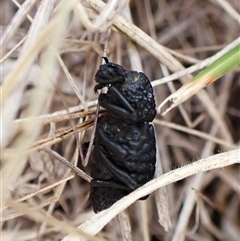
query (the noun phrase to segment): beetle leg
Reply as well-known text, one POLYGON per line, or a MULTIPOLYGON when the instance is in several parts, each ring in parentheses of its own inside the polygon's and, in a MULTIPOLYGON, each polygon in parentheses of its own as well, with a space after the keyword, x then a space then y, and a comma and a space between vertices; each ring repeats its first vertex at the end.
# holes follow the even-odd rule
POLYGON ((122 107, 116 105, 109 102, 107 96, 105 94, 101 94, 99 100, 101 108, 102 107, 106 109, 114 115, 120 118, 120 119, 127 120, 133 120, 133 122, 137 121, 137 114, 134 110, 134 112, 130 112, 130 111, 122 107))
POLYGON ((121 158, 124 158, 127 154, 126 150, 119 145, 116 145, 116 143, 110 140, 109 140, 108 136, 107 136, 102 128, 97 128, 96 131, 96 135, 98 138, 98 140, 99 144, 105 146, 105 148, 109 151, 113 153, 117 156, 121 158))
POLYGON ((107 95, 105 94, 100 94, 99 99, 100 104, 101 106, 120 118, 131 122, 135 124, 138 120, 138 116, 136 111, 131 105, 127 99, 113 86, 110 86, 108 92, 110 94, 114 94, 118 99, 123 107, 111 103, 108 99, 107 95))
POLYGON ((94 187, 106 187, 115 188, 117 189, 129 191, 129 190, 126 186, 111 182, 105 181, 96 180, 92 180, 91 182, 91 186, 94 187))
POLYGON ((133 113, 134 111, 135 113, 135 109, 132 106, 128 101, 116 87, 112 86, 110 86, 108 91, 110 94, 114 94, 125 108, 129 110, 129 112, 133 113))
POLYGON ((104 151, 102 146, 99 146, 99 152, 101 160, 101 162, 102 160, 110 172, 116 177, 123 183, 131 190, 132 190, 136 189, 139 185, 132 179, 128 173, 121 169, 115 166, 112 162, 107 156, 104 151))

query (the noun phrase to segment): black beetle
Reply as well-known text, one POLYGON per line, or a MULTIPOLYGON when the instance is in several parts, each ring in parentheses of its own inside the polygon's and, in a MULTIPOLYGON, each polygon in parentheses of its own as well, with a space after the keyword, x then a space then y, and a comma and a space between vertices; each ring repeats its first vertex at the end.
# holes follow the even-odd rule
MULTIPOLYGON (((105 58, 106 64, 101 65, 94 78, 98 84, 95 87, 95 91, 104 87, 108 87, 107 93, 99 95, 99 105, 107 110, 106 114, 98 119, 95 136, 93 153, 92 154, 93 163, 92 170, 92 177, 90 195, 89 199, 94 211, 98 212, 107 208, 123 197, 152 179, 155 171, 156 155, 156 141, 153 126, 148 123, 155 118, 156 114, 155 103, 152 86, 149 80, 144 73, 133 71, 127 71, 122 66, 110 62, 105 58)), ((144 196, 142 199, 148 198, 144 196)))

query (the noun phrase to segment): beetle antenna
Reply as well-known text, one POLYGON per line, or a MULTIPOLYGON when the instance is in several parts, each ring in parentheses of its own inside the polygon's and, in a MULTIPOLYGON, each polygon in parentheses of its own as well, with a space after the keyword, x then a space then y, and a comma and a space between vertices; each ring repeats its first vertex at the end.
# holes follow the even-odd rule
POLYGON ((102 56, 102 57, 105 61, 106 64, 110 62, 109 61, 107 57, 102 56))

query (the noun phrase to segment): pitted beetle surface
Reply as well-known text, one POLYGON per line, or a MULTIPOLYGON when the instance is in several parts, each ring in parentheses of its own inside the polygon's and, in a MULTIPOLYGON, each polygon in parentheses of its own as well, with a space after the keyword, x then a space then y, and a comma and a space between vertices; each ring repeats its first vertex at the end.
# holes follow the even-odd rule
POLYGON ((93 159, 92 175, 93 179, 91 183, 90 203, 96 213, 107 208, 123 197, 152 179, 155 171, 156 155, 156 144, 153 126, 149 122, 153 120, 156 114, 155 103, 152 86, 145 74, 134 71, 127 71, 121 66, 110 62, 105 58, 106 64, 101 65, 94 78, 98 84, 95 87, 95 91, 104 87, 109 87, 106 94, 101 93, 99 96, 99 105, 107 110, 107 114, 99 118, 97 125, 93 151, 92 155, 93 159))

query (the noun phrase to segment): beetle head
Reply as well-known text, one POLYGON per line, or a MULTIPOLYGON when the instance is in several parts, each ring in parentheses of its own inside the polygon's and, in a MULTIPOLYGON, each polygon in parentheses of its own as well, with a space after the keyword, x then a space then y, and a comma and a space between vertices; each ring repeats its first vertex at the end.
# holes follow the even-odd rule
POLYGON ((114 63, 109 62, 107 58, 105 57, 103 57, 106 62, 105 64, 100 65, 100 67, 95 76, 95 81, 101 85, 98 85, 103 87, 106 86, 110 84, 115 84, 124 83, 127 72, 123 67, 114 63))

